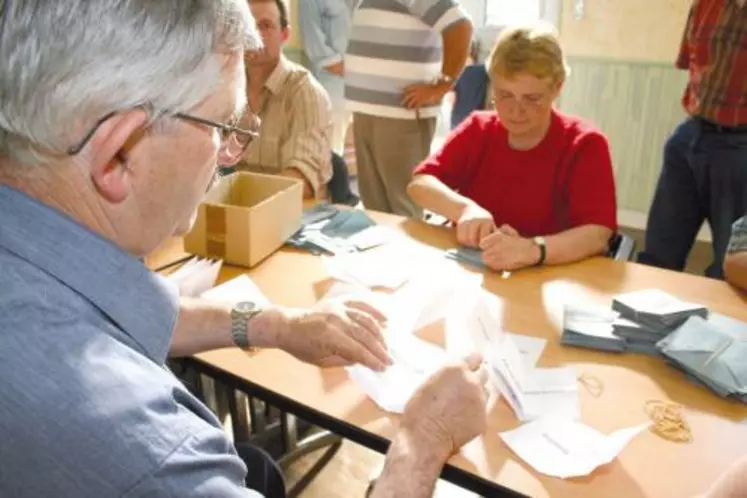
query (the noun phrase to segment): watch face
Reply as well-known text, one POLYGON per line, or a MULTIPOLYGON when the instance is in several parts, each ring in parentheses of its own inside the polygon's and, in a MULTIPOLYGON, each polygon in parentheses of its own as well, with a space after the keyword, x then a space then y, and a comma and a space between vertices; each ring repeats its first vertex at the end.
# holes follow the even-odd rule
POLYGON ((255 304, 252 302, 240 302, 235 305, 235 309, 240 312, 247 312, 251 311, 255 308, 255 304))

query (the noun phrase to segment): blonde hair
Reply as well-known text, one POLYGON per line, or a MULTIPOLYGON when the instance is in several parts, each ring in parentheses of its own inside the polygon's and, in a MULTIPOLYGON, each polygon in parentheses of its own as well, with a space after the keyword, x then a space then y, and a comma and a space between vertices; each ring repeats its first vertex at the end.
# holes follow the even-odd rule
POLYGON ((498 75, 510 78, 520 73, 527 73, 538 78, 551 78, 555 83, 564 81, 570 72, 565 61, 562 49, 560 45, 557 32, 551 24, 544 22, 537 22, 530 25, 506 28, 499 36, 486 62, 486 66, 490 76, 494 77, 498 75))

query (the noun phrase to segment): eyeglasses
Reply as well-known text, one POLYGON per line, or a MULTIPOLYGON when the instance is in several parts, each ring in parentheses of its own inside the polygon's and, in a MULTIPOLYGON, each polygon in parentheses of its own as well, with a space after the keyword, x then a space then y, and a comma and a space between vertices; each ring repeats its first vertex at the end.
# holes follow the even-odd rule
POLYGON ((538 107, 546 101, 547 93, 525 95, 518 98, 512 94, 504 92, 498 91, 492 101, 494 107, 500 104, 504 106, 517 106, 525 110, 533 109, 538 107))
MULTIPOLYGON (((258 130, 260 122, 258 117, 252 113, 244 121, 250 122, 254 130, 248 130, 232 124, 221 123, 184 113, 163 113, 170 117, 219 129, 221 141, 220 148, 223 157, 228 159, 219 166, 230 166, 239 161, 252 141, 259 136, 258 130)), ((67 150, 67 155, 74 156, 81 152, 85 145, 90 141, 97 130, 103 123, 110 119, 120 111, 112 111, 99 119, 81 141, 67 150)))

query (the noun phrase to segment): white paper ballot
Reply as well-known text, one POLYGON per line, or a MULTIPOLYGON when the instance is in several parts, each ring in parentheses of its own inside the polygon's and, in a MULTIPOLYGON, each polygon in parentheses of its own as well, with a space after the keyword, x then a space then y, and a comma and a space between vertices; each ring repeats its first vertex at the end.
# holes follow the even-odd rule
POLYGON ((345 240, 346 244, 362 251, 383 245, 396 240, 403 236, 392 228, 380 225, 374 225, 355 234, 345 240))
POLYGON ((412 333, 444 317, 446 312, 446 305, 452 294, 452 289, 445 284, 434 284, 418 277, 408 282, 395 291, 390 293, 375 291, 359 284, 337 281, 329 289, 322 299, 360 299, 371 304, 388 317, 388 328, 399 332, 412 333))
POLYGON ((575 370, 566 367, 556 368, 537 368, 530 366, 517 347, 512 335, 505 333, 497 334, 493 333, 491 338, 489 350, 486 354, 489 376, 494 386, 505 399, 519 420, 526 421, 549 415, 562 415, 574 420, 580 416, 580 409, 578 397, 578 387, 575 370))
POLYGON ((473 352, 478 352, 485 355, 490 351, 492 343, 504 333, 510 337, 521 356, 525 367, 529 369, 534 368, 542 354, 547 342, 545 339, 503 331, 500 317, 502 313, 502 304, 499 298, 481 288, 481 279, 472 278, 474 274, 467 274, 456 285, 448 301, 443 304, 448 309, 446 319, 446 348, 454 357, 464 357, 473 352))
POLYGON ((222 266, 222 260, 213 260, 198 258, 192 258, 170 275, 166 277, 177 285, 182 296, 195 297, 214 286, 222 266))
POLYGON ((398 257, 397 253, 388 247, 380 248, 369 251, 344 254, 340 254, 331 257, 327 256, 323 257, 323 264, 329 276, 337 280, 370 288, 377 287, 392 289, 396 289, 400 287, 417 273, 418 266, 405 258, 398 257))
POLYGON ((443 365, 446 359, 446 355, 444 350, 413 335, 406 334, 388 339, 388 348, 394 363, 383 372, 379 373, 360 365, 355 365, 347 368, 349 375, 374 402, 383 410, 394 413, 403 413, 407 403, 417 389, 427 380, 430 375, 443 365))
POLYGON ((568 418, 556 417, 545 417, 521 426, 517 429, 499 434, 512 451, 538 472, 554 477, 567 478, 586 476, 600 466, 608 463, 618 456, 627 444, 650 424, 648 423, 616 431, 609 435, 605 435, 586 425, 568 418))
POLYGON ((251 302, 260 307, 267 306, 271 304, 268 299, 250 277, 246 275, 242 275, 202 293, 201 297, 212 300, 234 303, 245 301, 251 302))
POLYGON ((507 333, 521 354, 524 361, 525 367, 530 369, 535 367, 541 356, 547 343, 546 339, 539 338, 525 335, 511 333, 507 333))
MULTIPOLYGON (((488 373, 490 381, 496 389, 504 398, 514 412, 517 418, 522 421, 528 421, 551 415, 562 416, 573 420, 580 418, 580 406, 578 396, 578 387, 575 371, 569 368, 558 368, 544 369, 540 368, 526 369, 518 375, 513 372, 508 362, 502 360, 500 356, 493 354, 488 361, 488 373)), ((510 340, 502 345, 509 348, 510 340)))

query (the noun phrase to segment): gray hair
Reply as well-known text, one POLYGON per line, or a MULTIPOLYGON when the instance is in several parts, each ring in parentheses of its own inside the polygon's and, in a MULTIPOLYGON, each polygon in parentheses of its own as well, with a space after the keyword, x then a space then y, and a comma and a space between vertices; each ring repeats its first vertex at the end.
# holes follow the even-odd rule
POLYGON ((220 55, 261 48, 261 42, 245 0, 0 0, 0 157, 23 163, 37 163, 43 161, 47 153, 63 154, 96 121, 109 112, 148 105, 156 109, 184 112, 195 107, 217 89, 221 75, 220 55))

